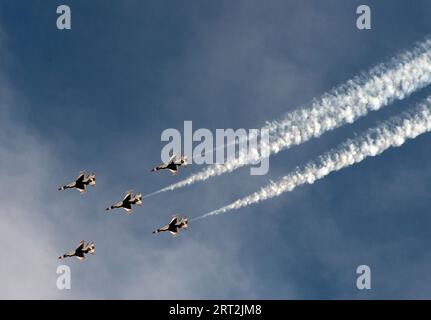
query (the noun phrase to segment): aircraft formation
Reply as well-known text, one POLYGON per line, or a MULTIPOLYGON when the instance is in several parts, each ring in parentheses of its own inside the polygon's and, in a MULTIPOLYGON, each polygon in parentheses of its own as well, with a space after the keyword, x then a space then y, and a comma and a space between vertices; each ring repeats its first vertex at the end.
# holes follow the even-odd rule
MULTIPOLYGON (((132 190, 128 190, 125 195, 124 198, 120 201, 107 207, 105 210, 110 211, 116 209, 123 209, 127 214, 131 214, 135 205, 142 206, 142 193, 136 193, 132 190)), ((96 186, 96 177, 95 173, 88 174, 84 171, 81 171, 76 179, 68 184, 57 189, 61 191, 68 189, 76 189, 83 195, 86 191, 88 186, 96 186)), ((93 241, 87 243, 83 240, 81 240, 78 246, 72 251, 66 253, 58 257, 58 259, 63 259, 71 257, 75 257, 81 261, 85 259, 87 254, 94 254, 95 250, 95 245, 93 241)), ((177 215, 174 215, 169 224, 153 231, 154 234, 162 232, 170 232, 173 236, 177 236, 180 230, 188 228, 188 218, 177 215)), ((178 156, 174 155, 167 163, 163 163, 151 170, 152 172, 166 169, 170 171, 173 175, 177 175, 179 167, 188 165, 186 156, 178 156)))

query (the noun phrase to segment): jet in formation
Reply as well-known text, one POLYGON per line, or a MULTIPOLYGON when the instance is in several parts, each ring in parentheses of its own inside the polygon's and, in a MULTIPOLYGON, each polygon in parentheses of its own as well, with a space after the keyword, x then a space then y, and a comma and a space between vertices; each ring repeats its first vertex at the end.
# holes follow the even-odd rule
POLYGON ((58 259, 62 259, 70 257, 75 257, 80 260, 84 260, 85 259, 85 255, 89 253, 93 255, 95 250, 95 246, 93 241, 89 242, 86 246, 84 240, 82 240, 79 244, 77 248, 75 250, 58 257, 58 259))
MULTIPOLYGON (((131 190, 127 192, 122 200, 106 208, 107 211, 120 208, 124 209, 127 213, 131 213, 134 205, 142 206, 142 193, 135 193, 131 190)), ((95 173, 87 174, 82 170, 76 180, 58 189, 59 190, 72 189, 76 189, 81 193, 85 193, 88 185, 92 186, 96 185, 95 173)), ((169 231, 173 236, 177 236, 180 230, 188 228, 188 218, 175 215, 169 223, 169 224, 153 231, 153 233, 157 233, 169 231)), ((64 259, 70 257, 75 257, 80 260, 84 260, 86 258, 86 254, 94 254, 95 248, 94 241, 90 241, 87 245, 83 239, 75 250, 64 254, 57 259, 64 259)), ((157 167, 154 168, 150 171, 157 171, 166 169, 176 175, 180 166, 184 166, 188 165, 186 156, 173 156, 168 163, 163 163, 157 167)))
POLYGON ((177 236, 180 230, 188 228, 188 218, 186 217, 181 217, 177 215, 172 218, 172 219, 169 223, 169 224, 153 231, 153 233, 157 233, 169 231, 173 236, 177 236))
POLYGON ((188 162, 187 163, 187 158, 186 156, 182 156, 178 157, 179 156, 175 155, 174 154, 168 162, 169 163, 163 163, 156 167, 150 170, 153 171, 151 172, 168 169, 173 175, 177 175, 179 166, 187 166, 188 162))
POLYGON ((77 189, 79 192, 84 193, 86 192, 86 186, 88 185, 95 186, 96 184, 95 174, 93 173, 92 173, 88 175, 84 172, 86 171, 81 171, 79 175, 76 179, 76 180, 58 189, 60 191, 67 189, 77 189))
POLYGON ((115 209, 120 208, 124 209, 127 213, 131 213, 133 209, 133 205, 137 205, 141 206, 142 204, 142 195, 141 193, 133 194, 133 191, 128 191, 122 201, 121 201, 106 208, 106 212, 107 211, 115 209))

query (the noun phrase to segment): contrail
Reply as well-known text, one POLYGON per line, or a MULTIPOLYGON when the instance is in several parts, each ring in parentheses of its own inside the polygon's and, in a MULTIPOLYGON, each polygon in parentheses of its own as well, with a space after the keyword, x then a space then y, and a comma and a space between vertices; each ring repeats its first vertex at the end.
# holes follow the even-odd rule
POLYGON ((321 179, 328 175, 332 172, 337 171, 363 161, 365 158, 377 156, 386 150, 391 147, 399 147, 408 139, 412 139, 426 132, 431 131, 431 96, 409 112, 405 112, 401 116, 391 118, 377 127, 369 130, 364 134, 352 140, 348 140, 336 148, 320 156, 303 167, 299 167, 288 175, 263 187, 258 191, 221 208, 193 219, 194 220, 200 219, 248 206, 279 195, 285 192, 290 191, 303 184, 313 184, 316 180, 321 179))
MULTIPOLYGON (((328 131, 339 127, 347 123, 352 123, 357 119, 364 116, 370 111, 378 110, 396 100, 402 100, 413 92, 426 86, 431 83, 431 39, 427 38, 426 40, 416 45, 413 49, 397 55, 388 62, 379 64, 367 72, 359 75, 315 100, 307 107, 300 108, 286 115, 284 120, 269 122, 261 129, 269 129, 270 139, 269 145, 260 145, 261 149, 266 148, 270 154, 275 154, 292 146, 301 144, 314 137, 318 137, 328 131)), ((214 164, 196 173, 185 179, 153 193, 155 194, 176 189, 232 171, 243 166, 255 163, 261 160, 257 149, 249 148, 249 150, 241 150, 236 158, 228 160, 223 164, 214 164)))

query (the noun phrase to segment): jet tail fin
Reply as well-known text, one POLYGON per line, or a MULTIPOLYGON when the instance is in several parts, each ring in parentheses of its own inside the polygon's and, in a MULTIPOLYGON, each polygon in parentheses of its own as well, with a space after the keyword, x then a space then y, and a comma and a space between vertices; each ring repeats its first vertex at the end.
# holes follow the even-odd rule
POLYGON ((93 241, 91 241, 88 246, 89 248, 89 253, 93 255, 95 251, 95 246, 93 241))

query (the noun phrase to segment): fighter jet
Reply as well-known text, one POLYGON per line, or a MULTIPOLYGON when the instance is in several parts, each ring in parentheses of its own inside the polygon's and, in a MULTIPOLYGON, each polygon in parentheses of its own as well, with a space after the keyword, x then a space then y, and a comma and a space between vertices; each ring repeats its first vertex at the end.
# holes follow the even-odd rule
POLYGON ((177 236, 177 233, 178 235, 180 229, 184 229, 188 228, 188 219, 187 217, 183 217, 183 218, 177 215, 172 218, 172 219, 169 224, 165 226, 153 231, 153 233, 156 233, 169 231, 173 236, 177 236))
POLYGON ((85 259, 85 255, 89 253, 93 255, 95 250, 95 246, 93 241, 89 242, 86 246, 84 240, 82 240, 79 244, 77 248, 75 250, 58 257, 58 259, 63 259, 69 257, 75 257, 80 260, 84 260, 85 259))
POLYGON ((179 156, 176 155, 172 156, 168 163, 163 163, 156 167, 150 170, 153 172, 165 169, 168 169, 173 175, 177 175, 179 166, 187 166, 188 162, 187 163, 187 158, 186 156, 182 156, 178 157, 179 156))
POLYGON ((133 191, 128 191, 125 196, 123 200, 111 206, 106 208, 106 212, 107 211, 118 208, 123 208, 127 213, 131 213, 133 209, 132 207, 133 205, 137 205, 141 206, 142 204, 142 194, 140 193, 135 194, 137 195, 133 195, 133 191))
POLYGON ((96 184, 95 174, 93 173, 86 175, 85 171, 81 171, 79 175, 76 179, 76 180, 62 187, 58 188, 59 192, 60 191, 67 189, 77 189, 79 192, 84 193, 86 192, 86 186, 88 185, 95 186, 96 184))

